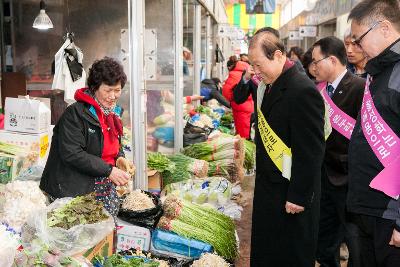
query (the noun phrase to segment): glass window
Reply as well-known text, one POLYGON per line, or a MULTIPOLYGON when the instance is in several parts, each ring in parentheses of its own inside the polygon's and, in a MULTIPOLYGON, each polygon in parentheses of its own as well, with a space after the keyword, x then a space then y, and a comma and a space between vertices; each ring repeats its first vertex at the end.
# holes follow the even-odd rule
POLYGON ((193 0, 184 0, 183 3, 183 63, 184 90, 183 95, 185 96, 192 95, 194 90, 193 85, 194 79, 193 51, 194 51, 193 47, 194 17, 194 9, 195 5, 193 0))
POLYGON ((174 153, 175 114, 174 93, 175 54, 174 49, 174 18, 173 7, 174 1, 168 0, 146 0, 145 5, 145 55, 146 76, 147 112, 147 151, 159 151, 165 153, 174 153))

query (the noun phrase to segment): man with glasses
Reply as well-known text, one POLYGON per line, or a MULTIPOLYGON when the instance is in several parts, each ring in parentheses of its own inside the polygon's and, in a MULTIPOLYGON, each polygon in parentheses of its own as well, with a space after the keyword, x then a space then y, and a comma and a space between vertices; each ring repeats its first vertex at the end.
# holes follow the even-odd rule
MULTIPOLYGON (((355 240, 357 233, 353 226, 349 224, 346 209, 346 202, 348 175, 348 169, 347 154, 350 134, 343 135, 334 120, 336 115, 334 114, 330 116, 332 128, 332 132, 326 141, 326 146, 324 162, 321 172, 321 200, 319 232, 317 254, 317 259, 321 267, 340 267, 339 251, 341 243, 344 239, 349 249, 350 256, 348 266, 350 267, 360 266, 359 263, 357 248, 355 240)), ((311 67, 315 75, 317 81, 326 81, 326 85, 325 92, 321 92, 324 96, 326 100, 330 99, 337 108, 355 120, 361 107, 365 80, 356 76, 346 69, 347 60, 345 47, 342 41, 335 37, 326 37, 316 42, 313 46, 311 67)))
POLYGON ((360 77, 365 79, 367 76, 367 74, 365 70, 365 66, 367 62, 367 58, 363 50, 356 44, 352 41, 351 34, 351 30, 350 28, 345 32, 344 39, 344 43, 345 45, 348 62, 347 69, 353 73, 354 74, 360 77))
POLYGON ((324 130, 324 103, 313 82, 305 75, 300 72, 293 62, 287 59, 283 45, 272 32, 260 32, 251 39, 249 47, 249 58, 254 70, 255 74, 260 76, 262 80, 257 90, 257 124, 255 141, 257 148, 256 154, 257 166, 253 205, 251 253, 251 266, 308 267, 314 266, 318 224, 320 189, 321 167, 325 149, 324 130))
POLYGON ((349 14, 353 42, 361 48, 369 59, 365 68, 368 74, 364 97, 365 104, 362 108, 351 138, 349 148, 349 187, 347 203, 349 212, 354 213, 355 222, 360 227, 360 240, 362 260, 362 266, 369 267, 381 266, 390 267, 400 266, 400 204, 399 199, 395 194, 391 194, 388 190, 398 191, 398 185, 391 183, 400 177, 400 170, 396 160, 399 155, 398 151, 400 132, 400 3, 396 0, 365 0, 356 5, 349 14), (398 169, 391 172, 393 166, 398 169))

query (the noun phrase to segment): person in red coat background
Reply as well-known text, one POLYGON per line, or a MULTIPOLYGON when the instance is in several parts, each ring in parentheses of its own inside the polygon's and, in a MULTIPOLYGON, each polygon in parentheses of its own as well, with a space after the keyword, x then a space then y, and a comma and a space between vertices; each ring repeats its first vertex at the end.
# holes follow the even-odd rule
POLYGON ((243 104, 235 104, 233 97, 233 91, 235 87, 240 81, 242 77, 243 72, 249 67, 248 63, 238 60, 235 56, 231 56, 227 63, 227 66, 229 70, 229 75, 224 84, 222 89, 223 95, 231 104, 236 132, 242 137, 248 139, 250 134, 250 121, 251 115, 254 111, 254 105, 253 100, 251 94, 248 98, 243 104))

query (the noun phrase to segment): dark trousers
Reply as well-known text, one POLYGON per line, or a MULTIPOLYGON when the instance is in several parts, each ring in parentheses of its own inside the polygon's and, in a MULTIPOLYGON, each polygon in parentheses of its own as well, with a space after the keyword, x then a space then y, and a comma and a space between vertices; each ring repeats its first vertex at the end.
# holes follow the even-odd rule
POLYGON ((347 185, 339 186, 332 185, 328 179, 325 169, 323 167, 322 174, 321 188, 320 217, 317 253, 317 261, 320 263, 321 267, 340 267, 340 246, 343 241, 346 243, 349 251, 349 256, 348 267, 361 267, 360 262, 360 251, 358 241, 358 233, 357 226, 350 221, 350 216, 346 211, 346 205, 347 185))
POLYGON ((288 214, 285 210, 285 205, 287 197, 288 182, 274 183, 265 180, 269 179, 258 172, 256 175, 256 179, 253 203, 252 232, 251 243, 251 252, 250 267, 315 267, 315 253, 317 242, 319 210, 319 184, 315 192, 315 197, 312 203, 305 207, 305 211, 297 214, 288 214))
POLYGON ((359 238, 361 254, 362 256, 361 261, 362 267, 400 267, 400 248, 389 245, 395 224, 395 221, 367 215, 354 214, 353 218, 359 229, 359 238))

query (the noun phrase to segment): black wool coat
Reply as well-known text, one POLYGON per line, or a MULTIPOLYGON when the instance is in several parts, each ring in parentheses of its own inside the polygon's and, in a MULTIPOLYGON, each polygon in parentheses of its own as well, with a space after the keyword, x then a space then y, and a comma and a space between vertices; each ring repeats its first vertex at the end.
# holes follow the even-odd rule
POLYGON ((264 97, 261 109, 268 123, 275 132, 292 151, 292 165, 290 182, 283 177, 266 152, 258 131, 256 131, 256 168, 257 166, 253 208, 251 255, 251 266, 308 267, 314 266, 316 246, 318 233, 320 186, 321 172, 325 149, 324 130, 324 105, 322 97, 311 80, 303 74, 296 67, 292 67, 286 71, 275 81, 270 90, 264 97), (305 211, 298 214, 287 214, 285 210, 286 201, 305 207, 305 211))

